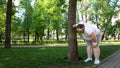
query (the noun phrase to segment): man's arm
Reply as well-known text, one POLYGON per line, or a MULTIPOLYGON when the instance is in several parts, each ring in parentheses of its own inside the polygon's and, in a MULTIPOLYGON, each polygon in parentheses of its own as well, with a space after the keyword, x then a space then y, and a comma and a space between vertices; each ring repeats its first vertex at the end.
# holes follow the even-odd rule
POLYGON ((94 48, 97 46, 97 38, 95 34, 95 33, 92 32, 91 35, 93 42, 93 44, 92 44, 94 48))
POLYGON ((97 40, 96 36, 93 32, 89 35, 92 37, 93 42, 97 42, 97 40))
POLYGON ((97 37, 96 36, 92 31, 91 35, 93 42, 93 47, 96 47, 97 45, 97 37))
POLYGON ((78 24, 73 24, 72 28, 73 27, 76 28, 78 24))

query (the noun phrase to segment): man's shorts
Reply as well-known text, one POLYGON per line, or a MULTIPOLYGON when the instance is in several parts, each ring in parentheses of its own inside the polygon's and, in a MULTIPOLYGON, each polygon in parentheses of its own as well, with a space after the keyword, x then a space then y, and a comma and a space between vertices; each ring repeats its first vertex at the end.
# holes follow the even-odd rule
MULTIPOLYGON (((101 40, 102 36, 101 34, 97 35, 96 34, 97 40, 97 45, 100 45, 101 40)), ((93 43, 92 39, 91 41, 86 40, 86 45, 92 45, 93 43)))

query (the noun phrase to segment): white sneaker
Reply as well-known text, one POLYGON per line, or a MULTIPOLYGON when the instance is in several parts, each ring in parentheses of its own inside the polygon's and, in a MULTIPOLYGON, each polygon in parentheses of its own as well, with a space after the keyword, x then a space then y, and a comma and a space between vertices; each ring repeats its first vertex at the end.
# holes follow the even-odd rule
POLYGON ((87 58, 87 59, 83 61, 86 62, 92 61, 92 58, 87 58))
POLYGON ((100 63, 99 59, 95 59, 94 65, 95 64, 99 64, 100 63))

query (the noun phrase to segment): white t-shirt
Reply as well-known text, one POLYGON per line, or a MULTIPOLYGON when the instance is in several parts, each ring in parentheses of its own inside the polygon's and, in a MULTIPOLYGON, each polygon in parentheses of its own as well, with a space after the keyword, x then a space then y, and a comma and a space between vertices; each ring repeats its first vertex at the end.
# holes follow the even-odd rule
POLYGON ((93 31, 95 35, 99 35, 100 34, 100 30, 98 29, 96 25, 87 23, 84 23, 85 29, 84 28, 84 33, 82 33, 84 39, 89 41, 93 39, 92 38, 90 35, 93 31))

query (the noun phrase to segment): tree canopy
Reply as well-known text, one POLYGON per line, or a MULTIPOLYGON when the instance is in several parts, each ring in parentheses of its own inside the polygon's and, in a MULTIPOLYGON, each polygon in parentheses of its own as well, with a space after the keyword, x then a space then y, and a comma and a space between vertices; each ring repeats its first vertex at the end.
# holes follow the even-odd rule
MULTIPOLYGON (((68 13, 69 1, 67 0, 51 0, 53 1, 47 0, 16 0, 12 1, 12 14, 11 33, 11 40, 13 41, 19 38, 20 39, 26 43, 27 42, 32 41, 36 42, 37 41, 41 41, 48 39, 54 39, 58 41, 62 39, 67 40, 68 38, 68 13)), ((119 25, 120 19, 119 21, 120 0, 90 0, 92 1, 86 0, 77 0, 76 17, 76 23, 77 23, 81 20, 88 22, 90 21, 98 26, 101 30, 103 35, 103 39, 107 39, 106 40, 109 38, 114 39, 119 39, 120 31, 119 25)), ((5 21, 6 23, 6 18, 7 6, 8 0, 0 0, 0 41, 6 40, 5 39, 5 25, 6 27, 5 21)))

